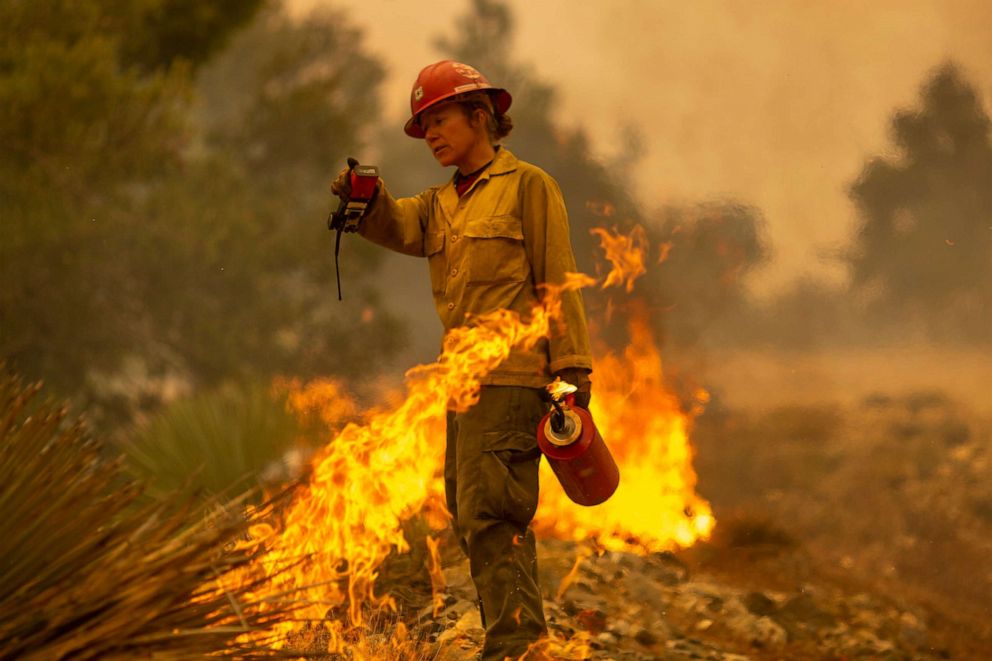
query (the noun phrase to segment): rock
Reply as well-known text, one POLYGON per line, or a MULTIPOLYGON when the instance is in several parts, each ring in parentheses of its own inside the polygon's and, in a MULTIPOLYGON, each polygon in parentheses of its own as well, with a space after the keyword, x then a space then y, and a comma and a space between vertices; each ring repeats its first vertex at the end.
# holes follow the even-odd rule
POLYGON ((653 567, 657 570, 656 577, 665 585, 673 586, 686 581, 689 579, 689 570, 686 564, 679 559, 675 554, 669 551, 656 553, 651 556, 653 567))
POLYGON ((484 636, 485 632, 482 628, 480 615, 478 609, 473 608, 464 612, 454 625, 445 631, 438 637, 437 642, 442 645, 453 641, 459 638, 466 638, 475 642, 480 642, 484 636))
POLYGON ((657 635, 648 629, 642 628, 635 633, 634 638, 638 643, 649 647, 654 645, 659 642, 657 635))
POLYGON ((924 624, 913 614, 909 612, 903 612, 899 618, 899 630, 898 637, 903 643, 912 648, 917 649, 925 647, 928 641, 928 632, 924 624))
POLYGON ((837 625, 837 619, 831 614, 820 608, 808 592, 802 592, 786 600, 775 613, 775 619, 787 628, 794 629, 798 632, 805 629, 829 628, 837 625))
POLYGON ((722 610, 725 600, 718 588, 710 584, 693 581, 683 585, 674 593, 675 605, 686 612, 706 616, 717 614, 722 610))
POLYGON ((474 610, 478 613, 478 605, 475 601, 461 600, 451 606, 441 613, 441 618, 451 620, 459 620, 468 612, 474 610))
POLYGON ((757 617, 743 610, 723 621, 725 625, 740 638, 757 647, 772 648, 779 647, 787 643, 788 637, 785 629, 775 621, 766 616, 757 617))
POLYGON ((683 633, 665 620, 659 617, 652 617, 645 625, 635 632, 636 637, 639 633, 643 639, 653 638, 655 642, 641 644, 654 644, 674 638, 683 637, 683 633))
POLYGON ((618 587, 626 596, 628 602, 658 612, 663 612, 667 610, 669 603, 667 598, 658 585, 649 580, 645 580, 643 576, 632 573, 624 577, 618 587))
POLYGON ((756 619, 754 628, 755 634, 752 640, 752 644, 759 644, 763 647, 778 647, 785 644, 788 638, 785 629, 772 619, 766 616, 763 616, 756 619))
POLYGON ((596 640, 601 644, 605 646, 613 646, 617 644, 618 640, 617 636, 610 632, 604 631, 596 636, 596 640))
POLYGON ((467 643, 462 644, 448 644, 439 647, 436 657, 433 657, 434 661, 477 661, 478 657, 479 648, 473 644, 467 643))
POLYGON ((474 600, 476 597, 476 591, 469 570, 468 561, 464 560, 458 564, 442 569, 446 587, 446 592, 454 598, 468 600, 474 600))
POLYGON ((581 626, 592 634, 596 635, 605 630, 607 621, 606 613, 598 609, 588 609, 580 611, 576 616, 576 619, 581 626))
POLYGON ((870 631, 862 629, 853 632, 852 635, 841 643, 841 650, 846 654, 853 656, 870 656, 878 659, 880 655, 886 655, 881 658, 886 659, 891 658, 895 651, 895 646, 889 641, 883 640, 870 631))
POLYGON ((663 658, 667 660, 698 659, 703 659, 709 661, 723 661, 724 655, 720 651, 696 639, 678 639, 666 641, 665 645, 667 653, 663 658))
POLYGON ((609 625, 609 631, 620 638, 629 637, 632 628, 630 622, 622 619, 617 619, 609 625))
POLYGON ((750 592, 743 598, 742 602, 747 609, 752 613, 759 616, 766 616, 774 614, 777 606, 774 601, 762 592, 750 592))

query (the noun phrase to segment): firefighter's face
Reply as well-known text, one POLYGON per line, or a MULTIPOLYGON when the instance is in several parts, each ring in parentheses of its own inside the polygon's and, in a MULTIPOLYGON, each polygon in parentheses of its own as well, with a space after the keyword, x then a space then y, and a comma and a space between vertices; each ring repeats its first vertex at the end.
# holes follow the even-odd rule
POLYGON ((425 142, 437 161, 443 166, 461 166, 466 164, 482 142, 489 142, 484 123, 477 121, 473 123, 462 107, 456 103, 449 103, 436 108, 430 108, 424 111, 420 118, 421 125, 425 132, 425 142))

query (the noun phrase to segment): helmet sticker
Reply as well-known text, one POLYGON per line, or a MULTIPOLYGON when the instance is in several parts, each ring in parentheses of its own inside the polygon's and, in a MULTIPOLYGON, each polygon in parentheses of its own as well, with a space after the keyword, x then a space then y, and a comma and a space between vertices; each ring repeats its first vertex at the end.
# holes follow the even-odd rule
POLYGON ((424 91, 422 86, 418 86, 414 91, 413 95, 415 101, 420 101, 424 95, 424 91))
POLYGON ((474 68, 468 65, 460 63, 454 63, 453 68, 457 73, 466 78, 475 80, 483 76, 474 68))

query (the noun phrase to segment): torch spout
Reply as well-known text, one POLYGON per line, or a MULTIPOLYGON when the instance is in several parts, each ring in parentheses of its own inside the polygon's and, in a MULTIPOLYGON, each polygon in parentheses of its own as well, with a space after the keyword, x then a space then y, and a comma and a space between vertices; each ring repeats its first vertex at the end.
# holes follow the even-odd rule
POLYGON ((556 399, 552 399, 551 402, 555 410, 551 416, 550 421, 552 429, 559 434, 563 433, 565 429, 565 415, 560 402, 556 399))

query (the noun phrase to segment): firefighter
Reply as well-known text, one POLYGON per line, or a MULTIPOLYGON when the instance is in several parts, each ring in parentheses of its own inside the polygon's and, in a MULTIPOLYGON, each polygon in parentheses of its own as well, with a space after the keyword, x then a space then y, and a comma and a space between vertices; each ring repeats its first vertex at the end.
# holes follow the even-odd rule
MULTIPOLYGON (((517 159, 500 141, 510 133, 510 93, 494 86, 473 67, 446 59, 422 69, 411 91, 411 116, 404 129, 412 138, 423 139, 440 166, 457 168, 450 180, 409 198, 394 198, 382 182, 358 232, 373 242, 402 253, 427 258, 434 301, 445 331, 471 322, 472 316, 500 309, 512 310, 526 319, 541 299, 543 283, 561 283, 568 272, 576 271, 565 204, 556 181, 538 167, 517 159)), ((556 375, 579 387, 577 404, 589 406, 591 361, 586 320, 580 292, 571 290, 562 296, 563 324, 554 324, 550 336, 529 350, 517 350, 483 379, 478 403, 466 411, 448 413, 444 475, 447 504, 459 544, 468 556, 486 636, 481 658, 488 661, 520 656, 546 632, 533 532, 528 528, 537 508, 539 452, 534 431, 547 406, 543 399, 544 388, 556 375)), ((347 169, 331 185, 335 194, 347 194, 347 169)))

